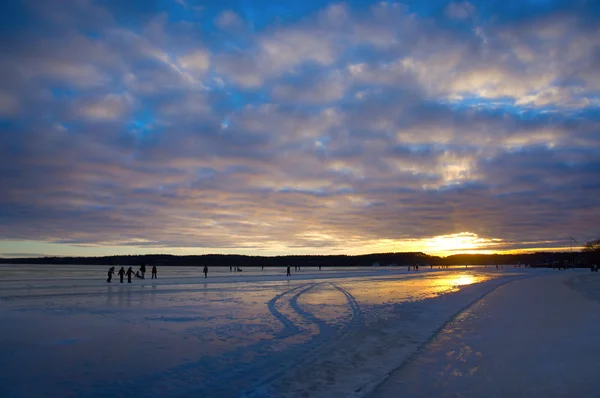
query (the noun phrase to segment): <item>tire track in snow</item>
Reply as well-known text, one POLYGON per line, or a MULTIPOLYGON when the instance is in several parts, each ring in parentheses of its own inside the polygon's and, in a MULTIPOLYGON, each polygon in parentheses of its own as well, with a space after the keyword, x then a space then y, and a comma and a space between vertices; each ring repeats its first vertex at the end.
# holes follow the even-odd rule
MULTIPOLYGON (((310 283, 293 288, 276 296, 268 302, 268 308, 273 315, 284 324, 285 329, 277 334, 281 338, 285 338, 303 332, 294 322, 277 310, 276 305, 279 300, 291 293, 298 292, 289 299, 289 305, 295 313, 308 320, 316 324, 319 328, 320 333, 311 337, 311 341, 317 341, 317 345, 312 347, 308 346, 306 352, 302 349, 294 349, 295 354, 293 360, 287 361, 287 366, 281 366, 281 364, 268 376, 255 383, 253 387, 241 392, 240 397, 255 396, 262 396, 260 391, 270 384, 284 376, 289 371, 307 362, 307 360, 313 357, 315 349, 319 348, 327 341, 333 338, 333 329, 324 321, 318 318, 312 313, 301 308, 297 301, 301 295, 325 283, 310 283)), ((302 343, 302 348, 306 345, 302 343)))
MULTIPOLYGON (((275 335, 275 339, 281 341, 296 334, 309 332, 293 321, 294 314, 318 326, 320 333, 313 335, 308 342, 297 345, 290 345, 282 355, 271 355, 269 352, 272 342, 262 342, 238 348, 233 352, 227 354, 229 363, 237 362, 233 369, 229 364, 216 362, 214 357, 204 357, 192 362, 180 365, 149 375, 145 375, 126 381, 104 385, 89 396, 103 398, 110 396, 124 398, 135 396, 142 398, 154 398, 158 396, 176 396, 186 398, 192 398, 200 396, 216 396, 229 397, 238 396, 269 397, 268 386, 297 369, 326 354, 331 348, 330 343, 340 336, 335 329, 313 313, 303 308, 298 301, 304 293, 321 286, 326 286, 329 282, 316 283, 312 282, 293 287, 277 295, 267 302, 267 306, 272 315, 283 325, 284 329, 275 335), (245 362, 243 358, 246 352, 258 352, 257 361, 245 362), (211 374, 206 379, 202 373, 212 367, 222 368, 222 372, 211 374), (287 308, 281 309, 280 304, 285 304, 287 308), (285 314, 290 308, 294 313, 285 314)), ((362 313, 353 296, 343 289, 332 284, 333 287, 344 294, 353 313, 351 324, 359 321, 362 317, 362 313)), ((348 323, 346 334, 355 328, 348 323)))
MULTIPOLYGON (((297 301, 297 299, 300 295, 313 288, 318 284, 315 283, 310 283, 301 285, 288 290, 272 298, 267 304, 267 306, 272 315, 280 321, 283 325, 284 329, 276 334, 276 337, 281 339, 300 333, 301 329, 289 318, 277 309, 277 304, 282 298, 291 293, 301 290, 300 292, 296 293, 292 299, 297 301)), ((292 306, 295 312, 297 310, 292 306)))
POLYGON ((257 383, 251 388, 241 392, 240 397, 247 398, 270 397, 273 395, 268 391, 269 387, 287 374, 325 355, 331 348, 330 343, 344 337, 359 326, 363 321, 363 314, 358 303, 353 295, 346 290, 331 282, 314 283, 314 285, 294 295, 290 301, 290 305, 300 316, 313 322, 320 328, 321 333, 312 337, 313 345, 306 351, 301 353, 294 358, 293 363, 291 360, 288 366, 280 368, 273 374, 257 383), (328 284, 344 295, 352 312, 352 318, 345 326, 340 334, 336 334, 335 329, 326 322, 316 316, 312 313, 301 308, 297 302, 298 298, 304 293, 318 286, 328 284))
POLYGON ((351 330, 352 324, 354 322, 355 326, 362 323, 364 319, 363 313, 357 301, 354 296, 345 289, 342 288, 336 284, 332 282, 329 284, 339 291, 345 296, 352 311, 352 319, 350 323, 345 326, 347 331, 351 330))
MULTIPOLYGON (((317 283, 309 288, 302 291, 293 296, 290 301, 290 305, 293 310, 302 317, 314 323, 318 326, 321 333, 319 334, 329 333, 333 331, 332 327, 328 323, 317 317, 312 313, 301 308, 298 303, 298 299, 301 295, 307 291, 312 289, 322 284, 323 283, 317 283)), ((318 337, 318 335, 314 337, 318 337)))
MULTIPOLYGON (((239 361, 234 368, 229 368, 229 371, 203 380, 203 371, 211 367, 222 366, 224 371, 229 365, 220 365, 216 360, 208 356, 189 363, 179 365, 150 375, 146 375, 121 383, 112 383, 102 387, 102 393, 95 393, 90 396, 96 398, 114 397, 125 398, 134 396, 142 398, 153 398, 159 396, 171 396, 175 395, 181 398, 189 398, 201 396, 215 396, 228 397, 239 396, 244 387, 251 385, 264 385, 282 376, 290 369, 296 365, 296 359, 302 358, 306 352, 311 352, 310 347, 306 348, 305 344, 289 348, 289 352, 285 357, 269 356, 268 352, 271 342, 260 342, 247 346, 239 347, 235 350, 226 354, 229 362, 239 361), (260 352, 262 358, 255 362, 248 363, 243 361, 243 356, 248 352, 260 352), (258 379, 263 375, 271 375, 265 379, 258 379)), ((276 307, 284 299, 296 313, 296 309, 291 304, 292 299, 296 301, 303 294, 321 284, 312 282, 300 285, 287 290, 275 296, 267 302, 267 306, 272 315, 282 323, 284 329, 275 334, 275 339, 281 341, 287 338, 303 332, 292 320, 276 307)))

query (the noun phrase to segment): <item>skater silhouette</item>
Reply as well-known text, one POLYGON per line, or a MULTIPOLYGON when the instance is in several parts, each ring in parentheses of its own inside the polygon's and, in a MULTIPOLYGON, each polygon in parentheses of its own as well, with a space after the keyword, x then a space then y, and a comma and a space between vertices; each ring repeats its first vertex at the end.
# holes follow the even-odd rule
POLYGON ((145 279, 145 276, 146 268, 145 264, 142 264, 140 267, 141 279, 145 279))
POLYGON ((157 269, 155 265, 153 265, 152 270, 151 269, 152 273, 151 279, 157 279, 157 269))
POLYGON ((287 269, 287 275, 285 276, 291 276, 290 267, 288 264, 287 269))
POLYGON ((120 278, 120 283, 123 283, 124 275, 125 275, 125 271, 123 267, 121 267, 121 268, 118 272, 118 274, 120 278))
POLYGON ((114 273, 114 267, 110 267, 112 268, 109 268, 108 272, 108 276, 107 281, 109 283, 111 283, 112 277, 114 273))
POLYGON ((203 271, 204 275, 205 275, 205 279, 207 278, 208 268, 205 264, 203 271))
POLYGON ((127 271, 126 270, 126 274, 128 278, 128 283, 131 283, 131 278, 133 274, 134 276, 134 270, 133 272, 132 267, 129 267, 127 271))

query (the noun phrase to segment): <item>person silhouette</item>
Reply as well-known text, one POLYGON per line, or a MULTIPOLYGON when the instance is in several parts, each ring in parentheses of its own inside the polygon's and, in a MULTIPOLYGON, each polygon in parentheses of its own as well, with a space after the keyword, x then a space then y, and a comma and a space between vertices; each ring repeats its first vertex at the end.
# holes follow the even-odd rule
POLYGON ((285 276, 291 276, 290 268, 291 268, 288 264, 287 269, 287 275, 285 276))
POLYGON ((203 271, 204 275, 205 275, 205 279, 207 278, 208 268, 205 264, 203 271))
POLYGON ((131 278, 134 273, 134 270, 133 272, 132 267, 129 267, 127 271, 126 270, 126 274, 128 277, 128 283, 131 283, 131 278))
POLYGON ((152 273, 151 279, 157 279, 157 269, 155 265, 153 265, 152 270, 151 269, 152 273))
POLYGON ((109 268, 108 272, 108 276, 107 281, 108 283, 112 283, 111 282, 114 271, 114 267, 110 267, 112 268, 109 268))
POLYGON ((145 279, 145 276, 146 268, 145 264, 142 264, 140 267, 141 279, 145 279))
POLYGON ((120 283, 123 283, 124 275, 125 275, 125 271, 123 267, 121 267, 121 268, 118 272, 118 274, 120 278, 120 283))

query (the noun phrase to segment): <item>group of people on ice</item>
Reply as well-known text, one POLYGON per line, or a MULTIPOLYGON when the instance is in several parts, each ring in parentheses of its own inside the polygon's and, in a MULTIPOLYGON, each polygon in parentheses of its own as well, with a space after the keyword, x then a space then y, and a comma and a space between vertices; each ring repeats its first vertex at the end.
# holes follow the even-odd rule
MULTIPOLYGON (((124 281, 124 277, 127 275, 128 283, 132 283, 132 277, 134 276, 139 279, 145 279, 146 265, 141 265, 138 271, 133 271, 132 267, 130 267, 126 270, 122 266, 117 273, 120 278, 120 282, 123 283, 124 281)), ((115 266, 109 268, 107 282, 111 284, 113 275, 115 272, 115 266)), ((153 265, 151 270, 152 274, 152 279, 157 279, 157 269, 155 265, 153 265)), ((208 266, 205 265, 203 268, 203 272, 206 279, 208 276, 208 266)), ((238 267, 230 267, 230 273, 234 270, 237 272, 242 272, 242 269, 238 267)), ((291 266, 288 265, 286 269, 287 276, 291 276, 291 266)), ((300 271, 300 266, 294 266, 295 271, 300 271)), ((321 266, 318 266, 318 269, 321 270, 321 266)), ((264 266, 260 268, 264 271, 264 266)))
MULTIPOLYGON (((128 283, 132 283, 131 279, 133 275, 134 276, 139 279, 145 279, 146 267, 145 265, 141 265, 138 271, 134 272, 131 266, 126 271, 123 266, 117 273, 120 278, 120 283, 124 283, 124 276, 126 275, 128 279, 128 283)), ((115 267, 111 267, 108 271, 108 275, 107 282, 111 284, 113 275, 115 272, 115 267)), ((157 269, 155 265, 151 268, 152 279, 157 279, 157 269)))

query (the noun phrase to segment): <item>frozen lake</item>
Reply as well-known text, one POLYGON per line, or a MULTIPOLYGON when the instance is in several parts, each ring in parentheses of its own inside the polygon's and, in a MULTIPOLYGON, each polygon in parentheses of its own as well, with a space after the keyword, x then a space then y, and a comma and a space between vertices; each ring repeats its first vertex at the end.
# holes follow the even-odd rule
POLYGON ((105 280, 108 267, 0 265, 0 396, 5 397, 108 397, 293 396, 301 391, 346 394, 340 385, 349 383, 346 378, 359 385, 368 383, 393 366, 461 308, 507 279, 522 276, 532 270, 497 270, 478 268, 441 270, 422 267, 418 272, 407 272, 405 268, 302 269, 286 279, 284 268, 247 269, 240 273, 229 272, 229 268, 210 268, 208 280, 203 278, 200 267, 163 267, 158 270, 158 280, 134 279, 132 284, 120 284, 117 276, 110 285, 105 280))

